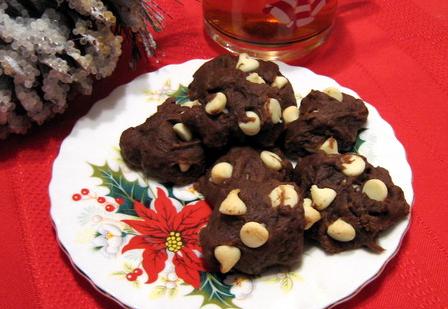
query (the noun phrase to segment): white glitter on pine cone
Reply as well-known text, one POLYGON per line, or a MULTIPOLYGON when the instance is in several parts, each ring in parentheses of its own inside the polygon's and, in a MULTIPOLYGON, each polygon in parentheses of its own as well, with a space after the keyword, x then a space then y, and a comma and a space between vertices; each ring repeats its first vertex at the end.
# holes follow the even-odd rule
POLYGON ((11 133, 24 134, 33 123, 40 125, 53 116, 66 110, 68 95, 74 91, 89 95, 92 90, 92 79, 101 79, 112 74, 122 53, 123 38, 115 32, 117 19, 144 38, 146 51, 150 54, 156 45, 147 31, 147 16, 142 12, 143 2, 138 0, 84 0, 29 0, 25 1, 9 0, 0 0, 0 139, 7 137, 11 133), (118 12, 119 16, 115 16, 105 4, 114 7, 114 12, 118 12))

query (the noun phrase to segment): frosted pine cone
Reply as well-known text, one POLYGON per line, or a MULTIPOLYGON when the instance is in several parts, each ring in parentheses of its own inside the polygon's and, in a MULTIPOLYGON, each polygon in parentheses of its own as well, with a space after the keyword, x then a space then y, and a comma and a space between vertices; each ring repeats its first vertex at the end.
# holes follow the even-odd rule
POLYGON ((122 33, 132 33, 132 37, 139 36, 147 54, 151 55, 155 48, 155 44, 147 28, 149 24, 157 30, 163 19, 156 5, 150 0, 0 0, 0 139, 6 138, 10 133, 23 134, 34 124, 41 124, 58 113, 63 113, 67 106, 67 98, 69 93, 75 90, 85 94, 91 94, 93 78, 99 79, 112 75, 122 51, 122 33))

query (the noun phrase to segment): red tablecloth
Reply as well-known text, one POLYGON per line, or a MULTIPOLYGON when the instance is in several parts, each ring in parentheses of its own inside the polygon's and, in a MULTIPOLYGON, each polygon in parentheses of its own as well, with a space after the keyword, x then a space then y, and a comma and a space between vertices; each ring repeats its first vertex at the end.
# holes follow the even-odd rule
MULTIPOLYGON (((399 254, 386 268, 382 275, 351 300, 338 308, 448 308, 448 166, 448 1, 440 0, 364 0, 341 0, 334 31, 328 42, 309 58, 296 63, 307 67, 320 74, 327 75, 358 92, 365 100, 374 104, 386 120, 392 124, 398 137, 405 146, 414 174, 414 186, 416 198, 412 211, 412 225, 399 254)), ((165 31, 157 35, 159 47, 158 62, 141 63, 137 72, 130 72, 124 60, 114 77, 98 82, 92 97, 76 100, 68 112, 48 125, 37 129, 25 137, 14 137, 5 142, 0 142, 0 197, 1 205, 0 308, 117 308, 116 304, 98 293, 74 270, 57 244, 49 216, 48 186, 51 176, 52 163, 58 153, 61 142, 69 133, 76 121, 87 112, 93 102, 105 96, 115 87, 130 80, 140 73, 155 70, 163 65, 182 62, 192 58, 208 58, 222 52, 204 37, 200 2, 183 0, 184 6, 176 1, 158 1, 171 16, 165 31)))

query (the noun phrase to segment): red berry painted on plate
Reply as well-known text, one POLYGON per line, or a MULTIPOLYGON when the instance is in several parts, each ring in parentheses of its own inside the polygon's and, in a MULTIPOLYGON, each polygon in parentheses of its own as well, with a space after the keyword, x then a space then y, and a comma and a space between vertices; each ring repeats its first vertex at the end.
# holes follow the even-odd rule
POLYGON ((77 201, 81 200, 81 195, 77 193, 72 195, 72 199, 75 201, 77 201))
POLYGON ((138 276, 142 275, 143 273, 142 269, 138 268, 137 268, 133 270, 133 274, 137 275, 138 276))
POLYGON ((124 199, 120 197, 116 197, 118 198, 115 198, 115 201, 120 205, 124 204, 124 199))
POLYGON ((105 203, 106 199, 105 198, 101 196, 102 197, 98 197, 97 200, 98 203, 105 203))
POLYGON ((129 281, 135 281, 137 279, 137 275, 136 275, 133 273, 129 273, 126 275, 126 279, 129 281))
POLYGON ((115 210, 115 207, 113 205, 109 204, 105 206, 105 210, 109 212, 111 212, 115 210))
POLYGON ((82 189, 81 190, 81 194, 84 195, 88 195, 90 191, 89 190, 89 189, 84 188, 82 189))

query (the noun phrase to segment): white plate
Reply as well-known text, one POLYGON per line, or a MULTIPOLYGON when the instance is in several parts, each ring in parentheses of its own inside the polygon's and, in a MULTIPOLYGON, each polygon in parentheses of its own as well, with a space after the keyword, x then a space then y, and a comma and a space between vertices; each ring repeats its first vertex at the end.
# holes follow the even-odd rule
MULTIPOLYGON (((192 60, 182 64, 166 66, 158 71, 144 75, 112 92, 110 96, 95 104, 87 115, 78 121, 70 135, 65 139, 53 167, 53 175, 50 186, 51 213, 60 243, 75 267, 101 292, 126 306, 138 308, 199 308, 203 305, 214 304, 222 308, 234 307, 247 308, 322 308, 334 305, 348 299, 379 275, 387 262, 396 254, 409 223, 408 217, 380 238, 380 245, 386 250, 378 255, 362 249, 329 256, 316 247, 306 250, 301 267, 290 273, 278 273, 255 278, 240 276, 228 276, 225 280, 212 274, 200 273, 193 269, 183 254, 176 253, 178 263, 174 265, 172 261, 174 253, 161 249, 159 257, 168 252, 166 263, 158 262, 163 267, 154 283, 146 283, 148 276, 146 272, 139 276, 126 275, 136 268, 142 269, 142 249, 122 251, 123 246, 131 240, 135 232, 120 220, 133 218, 117 211, 132 212, 132 204, 121 205, 113 197, 131 194, 149 200, 158 187, 171 196, 171 202, 180 213, 183 204, 191 204, 198 209, 202 206, 190 201, 198 197, 187 189, 169 188, 147 179, 125 167, 119 155, 118 144, 120 135, 126 128, 140 124, 156 110, 157 105, 176 90, 179 84, 189 85, 192 74, 205 60, 192 60), (114 189, 110 186, 103 186, 100 178, 96 177, 101 170, 105 180, 116 181, 114 189), (185 282, 197 284, 200 275, 201 285, 197 289, 185 282), (83 188, 89 189, 89 194, 84 195, 79 192, 83 188), (100 196, 105 196, 106 203, 97 202, 100 196), (96 174, 92 176, 95 165, 96 174)), ((403 147, 397 139, 390 125, 382 119, 374 107, 367 103, 369 111, 367 129, 359 136, 365 141, 359 150, 374 165, 379 165, 388 169, 395 183, 401 187, 409 204, 413 202, 412 173, 403 147)), ((357 96, 352 90, 339 86, 333 79, 315 74, 309 70, 280 63, 280 69, 293 85, 296 93, 304 96, 312 89, 323 89, 329 86, 337 86, 347 93, 357 96)), ((151 252, 148 248, 145 264, 152 275, 158 271, 150 271, 151 252)), ((200 217, 183 218, 199 223, 200 217)), ((150 204, 154 210, 154 201, 150 204)))

